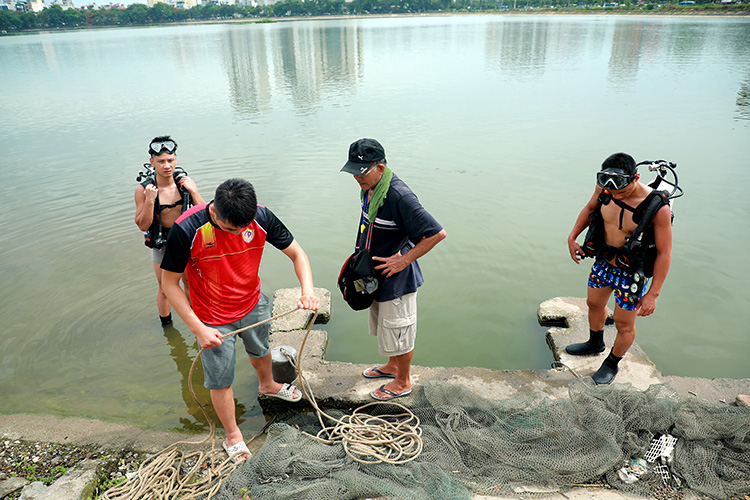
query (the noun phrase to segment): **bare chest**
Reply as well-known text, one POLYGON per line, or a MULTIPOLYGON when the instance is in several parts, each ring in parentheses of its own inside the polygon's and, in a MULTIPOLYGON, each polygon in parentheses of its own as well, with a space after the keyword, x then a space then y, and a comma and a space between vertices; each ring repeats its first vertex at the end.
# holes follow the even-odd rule
POLYGON ((608 245, 619 247, 623 245, 628 237, 634 232, 637 226, 633 219, 633 212, 619 206, 611 201, 609 204, 601 206, 601 213, 605 228, 605 238, 608 245))
POLYGON ((174 222, 182 213, 182 197, 177 186, 173 185, 174 186, 158 187, 158 203, 159 205, 157 209, 160 211, 161 223, 163 227, 170 227, 174 222))

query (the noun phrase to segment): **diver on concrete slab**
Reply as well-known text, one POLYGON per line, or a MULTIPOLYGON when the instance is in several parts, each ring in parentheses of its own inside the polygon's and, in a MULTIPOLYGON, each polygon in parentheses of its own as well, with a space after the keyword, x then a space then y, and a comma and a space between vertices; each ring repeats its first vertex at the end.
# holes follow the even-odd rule
POLYGON ((583 257, 593 257, 595 261, 589 274, 587 299, 590 336, 588 341, 567 346, 566 353, 573 355, 595 355, 605 351, 603 332, 607 314, 607 304, 614 291, 615 303, 614 320, 617 332, 612 350, 592 377, 596 384, 611 384, 618 371, 618 364, 633 343, 636 335, 635 321, 637 316, 648 316, 653 313, 671 264, 672 234, 672 215, 669 200, 678 188, 675 183, 671 194, 640 182, 635 159, 624 153, 615 153, 606 159, 597 175, 597 186, 591 198, 581 211, 568 237, 568 247, 571 258, 578 264, 583 257), (584 245, 577 243, 576 238, 588 227, 584 245))

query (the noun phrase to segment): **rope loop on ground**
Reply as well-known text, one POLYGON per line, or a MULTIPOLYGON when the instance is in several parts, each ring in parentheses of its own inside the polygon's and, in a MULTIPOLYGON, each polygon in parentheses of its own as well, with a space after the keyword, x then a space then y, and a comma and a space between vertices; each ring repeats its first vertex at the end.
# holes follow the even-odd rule
MULTIPOLYGON (((181 498, 179 500, 210 499, 218 491, 224 479, 232 473, 238 464, 228 457, 221 446, 216 447, 216 425, 198 399, 193 388, 192 377, 197 362, 205 349, 201 348, 191 366, 188 377, 188 386, 194 402, 198 405, 210 427, 209 436, 199 441, 181 441, 174 443, 148 458, 141 464, 136 474, 122 483, 106 491, 100 498, 104 500, 167 499, 181 498), (179 449, 179 445, 198 446, 210 440, 212 448, 207 452, 199 451, 187 453, 179 449)), ((292 313, 300 308, 296 308, 224 335, 222 339, 229 337, 292 313)), ((254 436, 245 443, 250 443, 272 423, 273 418, 254 436)))
POLYGON ((295 362, 294 358, 284 351, 284 353, 296 370, 304 393, 315 410, 322 428, 316 436, 308 435, 321 442, 328 444, 341 442, 347 455, 357 462, 365 464, 387 463, 392 464, 404 464, 416 459, 422 452, 423 445, 419 418, 403 405, 390 401, 369 403, 359 407, 351 414, 338 419, 327 414, 320 409, 308 381, 304 376, 301 365, 302 355, 312 326, 317 316, 317 310, 310 321, 299 352, 299 361, 295 362), (365 408, 381 405, 400 408, 404 412, 375 416, 364 412, 365 408), (335 424, 331 426, 325 424, 322 416, 335 424))
MULTIPOLYGON (((210 434, 200 442, 180 441, 172 444, 143 462, 134 476, 105 492, 100 498, 104 500, 169 499, 178 498, 185 500, 211 499, 223 482, 234 470, 238 464, 225 455, 224 449, 216 447, 216 425, 198 399, 193 389, 192 376, 197 362, 205 349, 201 348, 191 366, 188 378, 188 384, 192 398, 199 407, 210 426, 210 434), (199 451, 188 453, 179 450, 178 445, 200 445, 211 440, 211 449, 207 452, 199 451)), ((314 408, 322 428, 317 436, 307 435, 321 442, 328 444, 341 443, 347 455, 357 462, 365 464, 387 463, 392 464, 404 464, 417 458, 421 453, 423 445, 419 418, 403 405, 393 402, 374 402, 359 407, 350 415, 337 419, 327 414, 319 408, 314 395, 301 369, 302 352, 318 314, 316 310, 309 322, 299 353, 299 362, 282 350, 296 370, 304 393, 314 408), (386 405, 399 408, 404 412, 376 416, 363 412, 367 408, 377 405, 386 405), (324 425, 323 416, 336 424, 332 426, 324 425)), ((223 335, 223 339, 288 315, 301 309, 298 307, 254 324, 223 335)), ((245 443, 250 443, 272 423, 273 418, 252 438, 245 443)))

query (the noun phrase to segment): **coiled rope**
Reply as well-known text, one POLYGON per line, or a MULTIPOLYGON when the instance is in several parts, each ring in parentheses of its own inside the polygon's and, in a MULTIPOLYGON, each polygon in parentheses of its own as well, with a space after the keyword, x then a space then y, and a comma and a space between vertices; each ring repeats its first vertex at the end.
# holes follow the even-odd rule
MULTIPOLYGON (((185 500, 210 499, 219 489, 223 481, 238 465, 229 457, 225 457, 224 449, 216 447, 216 425, 196 396, 192 383, 192 375, 198 360, 205 349, 201 348, 191 366, 188 378, 189 389, 194 402, 199 406, 210 427, 210 435, 199 441, 178 441, 145 460, 133 477, 106 491, 100 498, 104 500, 169 499, 179 498, 185 500), (209 452, 197 451, 188 454, 179 449, 178 445, 200 445, 210 440, 211 448, 209 452)), ((377 402, 364 405, 356 409, 352 414, 339 419, 332 417, 319 408, 309 384, 301 369, 302 352, 318 314, 316 310, 309 322, 299 353, 299 362, 295 361, 288 353, 283 352, 297 371, 304 393, 316 411, 322 430, 315 436, 305 433, 315 439, 326 444, 341 442, 347 455, 359 463, 370 464, 380 463, 401 464, 415 460, 421 453, 423 445, 419 418, 401 404, 390 402, 377 402), (366 414, 362 410, 375 405, 389 405, 401 408, 403 413, 374 416, 366 414), (323 416, 335 423, 335 426, 325 426, 323 416)), ((298 307, 254 324, 223 335, 222 339, 235 335, 297 311, 298 307)), ((250 443, 266 430, 274 420, 272 419, 246 443, 250 443)))
POLYGON ((358 463, 369 464, 385 463, 394 464, 403 464, 418 458, 423 448, 422 433, 419 418, 403 405, 389 401, 369 403, 359 407, 351 414, 338 419, 329 415, 320 409, 308 381, 304 376, 301 366, 302 355, 311 327, 317 316, 317 311, 311 320, 299 351, 299 360, 296 364, 294 360, 288 353, 284 353, 296 369, 304 393, 314 408, 322 428, 316 436, 308 435, 326 444, 341 442, 347 455, 358 463), (385 405, 399 407, 403 413, 375 416, 367 414, 362 410, 377 405, 385 405), (322 416, 336 424, 332 426, 325 426, 322 416))
MULTIPOLYGON (((178 441, 145 460, 133 477, 108 490, 99 498, 103 500, 170 499, 180 498, 181 500, 210 499, 219 489, 223 481, 237 466, 231 457, 227 457, 223 447, 216 447, 216 425, 198 399, 193 389, 192 376, 198 360, 205 349, 201 348, 191 366, 188 377, 188 385, 193 400, 200 408, 210 427, 210 435, 199 441, 178 441), (212 445, 208 452, 198 451, 187 453, 179 449, 178 445, 200 445, 210 440, 212 445)), ((254 324, 223 335, 222 339, 226 338, 295 312, 298 308, 277 315, 254 324)), ((247 443, 252 442, 273 422, 273 418, 255 435, 247 443)))

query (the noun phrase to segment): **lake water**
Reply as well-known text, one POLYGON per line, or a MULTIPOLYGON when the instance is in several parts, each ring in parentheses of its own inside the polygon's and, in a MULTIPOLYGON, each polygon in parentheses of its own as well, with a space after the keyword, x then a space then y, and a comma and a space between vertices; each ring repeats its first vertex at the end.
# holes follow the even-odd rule
MULTIPOLYGON (((133 221, 135 180, 151 137, 170 133, 179 143, 178 159, 208 200, 219 182, 238 175, 253 181, 259 196, 288 226, 311 258, 316 286, 331 290, 334 300, 327 355, 333 360, 367 363, 381 362, 374 340, 366 334, 366 315, 348 310, 334 287, 339 268, 351 249, 358 218, 358 190, 350 175, 339 173, 351 141, 373 136, 384 144, 391 168, 411 186, 428 209, 445 227, 449 237, 421 261, 427 281, 419 296, 419 333, 414 363, 435 366, 478 366, 496 369, 547 369, 552 359, 535 316, 539 303, 556 296, 585 296, 589 260, 577 267, 569 258, 565 239, 580 209, 594 190, 594 173, 607 155, 622 150, 639 159, 666 159, 676 162, 685 196, 675 201, 673 264, 654 316, 638 319, 638 341, 664 374, 709 377, 750 377, 748 323, 750 222, 750 19, 618 17, 455 16, 87 30, 0 38, 0 117, 0 196, 4 213, 0 249, 0 411, 96 417, 161 429, 205 429, 185 387, 186 373, 197 352, 194 337, 180 320, 165 331, 158 324, 151 258, 133 221)), ((258 429, 264 420, 256 400, 257 382, 248 361, 240 360, 235 388, 244 429, 258 429)), ((297 285, 289 260, 271 247, 266 253, 261 273, 264 293, 297 285)))

